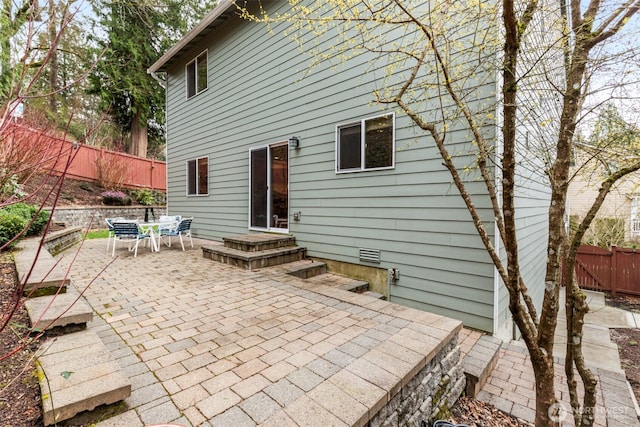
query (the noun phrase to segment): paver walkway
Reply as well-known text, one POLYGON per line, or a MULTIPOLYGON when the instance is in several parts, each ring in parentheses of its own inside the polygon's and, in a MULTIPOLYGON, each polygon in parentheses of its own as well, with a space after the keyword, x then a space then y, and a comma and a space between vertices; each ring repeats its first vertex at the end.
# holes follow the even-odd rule
MULTIPOLYGON (((586 362, 598 379, 597 392, 597 406, 595 410, 595 426, 624 427, 640 426, 637 404, 620 364, 617 346, 610 341, 608 328, 625 327, 637 327, 638 316, 620 309, 605 306, 603 294, 586 291, 589 298, 590 311, 585 317, 583 349, 586 362)), ((477 398, 492 404, 499 409, 532 423, 535 419, 535 395, 533 371, 525 345, 521 341, 503 344, 499 361, 477 398)), ((560 402, 562 411, 560 417, 562 427, 574 425, 570 410, 569 398, 564 365, 564 359, 566 340, 566 328, 564 307, 562 303, 556 334, 554 347, 556 379, 556 395, 560 402)), ((564 288, 560 299, 564 302, 564 288)), ((465 338, 461 337, 461 342, 466 342, 465 338)))
MULTIPOLYGON (((375 413, 405 383, 441 348, 441 342, 457 332, 460 322, 326 286, 311 284, 273 269, 248 271, 203 259, 199 246, 202 242, 195 238, 196 249, 162 248, 158 254, 141 249, 135 259, 124 247, 115 261, 106 253, 104 240, 86 241, 71 271, 72 283, 81 289, 88 286, 84 296, 97 313, 89 328, 96 331, 130 379, 132 390, 124 412, 110 419, 107 413, 98 427, 123 426, 133 427, 170 422, 186 426, 303 425, 358 425, 375 413), (107 269, 96 278, 100 270, 112 262, 107 269)), ((72 425, 94 420, 80 415, 63 424, 72 425)), ((62 262, 70 262, 73 254, 68 254, 62 262)))

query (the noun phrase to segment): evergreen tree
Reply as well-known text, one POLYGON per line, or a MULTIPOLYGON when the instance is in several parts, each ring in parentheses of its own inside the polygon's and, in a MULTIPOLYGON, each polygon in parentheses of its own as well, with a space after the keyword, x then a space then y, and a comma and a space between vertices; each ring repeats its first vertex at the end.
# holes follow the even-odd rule
POLYGON ((130 139, 127 150, 130 154, 146 157, 148 142, 151 147, 163 144, 164 130, 164 88, 146 72, 147 68, 155 62, 167 48, 186 32, 188 26, 206 10, 199 2, 193 2, 201 7, 191 7, 190 1, 162 0, 149 1, 115 0, 101 0, 94 3, 94 10, 101 26, 93 34, 104 34, 105 38, 97 41, 99 48, 105 50, 91 78, 91 92, 99 95, 102 102, 101 107, 108 112, 115 124, 119 126, 125 139, 130 139))

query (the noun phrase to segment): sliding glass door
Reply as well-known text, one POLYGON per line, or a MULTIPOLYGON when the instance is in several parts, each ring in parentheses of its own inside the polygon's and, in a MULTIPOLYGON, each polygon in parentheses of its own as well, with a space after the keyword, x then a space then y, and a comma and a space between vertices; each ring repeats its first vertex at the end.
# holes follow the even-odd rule
POLYGON ((250 150, 250 196, 249 225, 251 229, 276 230, 288 230, 288 144, 282 143, 250 150))

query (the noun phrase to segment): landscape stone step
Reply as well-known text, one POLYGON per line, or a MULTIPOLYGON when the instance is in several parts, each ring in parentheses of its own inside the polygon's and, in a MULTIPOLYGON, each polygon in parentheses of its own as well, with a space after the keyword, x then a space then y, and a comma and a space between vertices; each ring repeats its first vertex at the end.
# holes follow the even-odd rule
POLYGON ((362 294, 368 296, 378 299, 384 300, 386 299, 385 295, 382 294, 374 291, 364 291, 366 292, 362 292, 362 294))
POLYGON ((232 236, 223 238, 224 246, 229 248, 247 252, 258 252, 260 251, 295 246, 295 237, 287 235, 280 235, 262 233, 258 234, 252 234, 236 236, 232 236))
POLYGON ((63 294, 48 296, 42 296, 35 298, 30 298, 25 301, 25 306, 27 310, 33 330, 39 331, 48 330, 69 325, 79 325, 83 327, 93 319, 93 310, 77 292, 69 292, 63 294))
POLYGON ((482 335, 462 360, 462 366, 466 379, 466 395, 474 399, 482 388, 493 369, 496 365, 499 358, 499 352, 502 344, 502 340, 496 337, 486 335, 482 335))
POLYGON ((323 274, 327 274, 327 268, 325 263, 308 259, 289 263, 284 265, 282 271, 290 275, 298 277, 303 279, 307 279, 323 274))
POLYGON ((83 411, 90 411, 100 405, 112 404, 125 399, 131 395, 131 384, 121 371, 118 365, 100 339, 93 331, 87 330, 47 339, 36 353, 38 374, 42 398, 44 425, 47 426, 64 421, 83 411))
POLYGON ((305 248, 294 246, 289 246, 273 249, 257 251, 247 251, 235 249, 223 246, 203 246, 202 249, 204 258, 251 270, 258 268, 264 268, 301 260, 305 258, 306 250, 305 248))
POLYGON ((66 287, 70 282, 65 270, 58 266, 52 255, 43 247, 38 254, 39 239, 34 238, 22 240, 19 245, 14 257, 16 269, 20 283, 26 283, 24 294, 34 296, 55 294, 59 288, 62 293, 66 292, 66 287), (29 273, 33 264, 33 270, 29 273))
POLYGON ((349 282, 338 287, 340 287, 340 288, 351 292, 360 293, 365 293, 369 291, 369 283, 365 281, 357 280, 353 280, 349 282))

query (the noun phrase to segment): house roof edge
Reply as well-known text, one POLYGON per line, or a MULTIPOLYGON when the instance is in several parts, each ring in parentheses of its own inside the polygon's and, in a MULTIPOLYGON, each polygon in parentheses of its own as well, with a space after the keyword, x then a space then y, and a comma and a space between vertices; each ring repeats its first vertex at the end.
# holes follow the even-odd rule
POLYGON ((150 74, 158 72, 165 71, 167 65, 176 55, 191 43, 222 16, 227 10, 235 4, 235 0, 220 0, 217 6, 213 9, 192 29, 169 49, 153 64, 146 70, 150 74))

